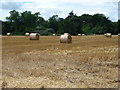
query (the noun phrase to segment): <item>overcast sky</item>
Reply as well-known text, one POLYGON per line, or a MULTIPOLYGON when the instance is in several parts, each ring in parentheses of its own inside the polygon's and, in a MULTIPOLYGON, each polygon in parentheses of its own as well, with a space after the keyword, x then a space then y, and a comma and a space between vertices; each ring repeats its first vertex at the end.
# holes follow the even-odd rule
POLYGON ((58 16, 63 18, 67 17, 68 13, 72 11, 73 10, 76 15, 89 14, 94 15, 92 14, 98 13, 105 14, 106 17, 110 17, 108 18, 113 21, 117 21, 118 19, 118 1, 120 0, 0 0, 0 20, 5 20, 5 17, 9 16, 9 11, 13 10, 13 9, 18 11, 21 12, 28 10, 28 11, 32 11, 32 13, 39 12, 41 13, 41 16, 45 18, 46 19, 47 19, 53 15, 58 15, 58 16))

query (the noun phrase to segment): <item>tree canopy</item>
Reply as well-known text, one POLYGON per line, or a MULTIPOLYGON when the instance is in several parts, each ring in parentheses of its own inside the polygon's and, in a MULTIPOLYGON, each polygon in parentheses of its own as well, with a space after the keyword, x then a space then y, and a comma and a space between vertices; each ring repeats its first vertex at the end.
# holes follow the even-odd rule
POLYGON ((11 10, 13 11, 10 11, 10 16, 5 18, 8 21, 4 21, 2 25, 3 27, 2 34, 4 35, 8 32, 10 32, 15 35, 24 35, 25 32, 36 32, 41 34, 42 35, 51 35, 52 33, 61 34, 66 32, 71 34, 73 35, 77 35, 78 33, 90 34, 103 34, 108 32, 113 34, 117 34, 120 33, 120 32, 117 27, 120 23, 120 21, 116 22, 113 22, 107 17, 103 14, 99 14, 99 13, 92 15, 86 14, 80 15, 82 16, 77 16, 72 10, 65 19, 63 18, 58 17, 58 15, 54 15, 47 20, 46 20, 41 16, 40 12, 37 12, 33 14, 31 11, 26 11, 22 12, 22 13, 15 10, 11 10))

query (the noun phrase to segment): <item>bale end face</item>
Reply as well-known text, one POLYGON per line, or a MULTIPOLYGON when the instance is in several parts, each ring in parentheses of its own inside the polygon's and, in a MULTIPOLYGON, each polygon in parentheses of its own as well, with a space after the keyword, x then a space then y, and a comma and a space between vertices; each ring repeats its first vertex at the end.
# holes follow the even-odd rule
POLYGON ((72 38, 69 34, 68 38, 67 43, 72 43, 72 38))
POLYGON ((5 35, 10 36, 11 36, 11 33, 8 33, 5 35))
POLYGON ((25 33, 25 36, 29 36, 30 34, 29 33, 25 33))

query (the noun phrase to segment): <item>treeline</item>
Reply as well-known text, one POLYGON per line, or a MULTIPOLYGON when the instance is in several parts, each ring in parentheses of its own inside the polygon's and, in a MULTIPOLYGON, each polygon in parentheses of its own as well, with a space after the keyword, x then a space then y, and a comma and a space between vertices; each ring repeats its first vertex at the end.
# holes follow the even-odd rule
POLYGON ((24 35, 24 33, 29 32, 36 32, 41 34, 42 35, 52 35, 53 33, 60 34, 64 33, 66 32, 71 34, 72 35, 77 35, 79 33, 84 34, 82 33, 90 35, 91 34, 101 34, 108 33, 116 34, 120 33, 120 32, 117 27, 118 26, 118 22, 112 22, 109 18, 102 14, 93 14, 95 15, 84 14, 80 16, 77 16, 72 10, 65 19, 63 18, 59 18, 58 15, 54 15, 47 20, 46 20, 41 16, 39 12, 37 12, 33 14, 32 13, 31 11, 26 11, 21 13, 15 10, 11 11, 10 12, 10 16, 5 18, 8 21, 4 21, 2 25, 2 34, 4 35, 8 32, 9 32, 15 35, 24 35))

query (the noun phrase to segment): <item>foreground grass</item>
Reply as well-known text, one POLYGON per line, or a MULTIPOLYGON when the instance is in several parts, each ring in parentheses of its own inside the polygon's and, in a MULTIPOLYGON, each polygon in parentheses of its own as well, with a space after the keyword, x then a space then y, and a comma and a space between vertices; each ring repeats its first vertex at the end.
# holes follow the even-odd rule
POLYGON ((29 40, 29 37, 3 37, 3 44, 2 42, 3 48, 3 83, 4 83, 3 87, 9 87, 26 88, 24 87, 31 88, 36 88, 34 87, 40 88, 59 87, 57 88, 64 87, 68 87, 73 88, 71 87, 88 88, 113 88, 117 87, 118 71, 118 55, 117 57, 118 45, 117 46, 118 37, 116 36, 111 37, 113 38, 107 38, 103 36, 89 36, 77 37, 73 37, 73 41, 72 44, 63 44, 59 43, 59 37, 55 37, 51 36, 47 37, 41 36, 39 41, 35 41, 29 40))

